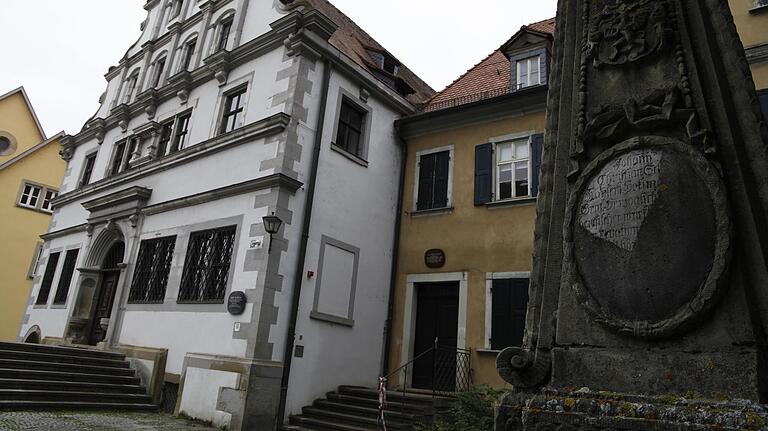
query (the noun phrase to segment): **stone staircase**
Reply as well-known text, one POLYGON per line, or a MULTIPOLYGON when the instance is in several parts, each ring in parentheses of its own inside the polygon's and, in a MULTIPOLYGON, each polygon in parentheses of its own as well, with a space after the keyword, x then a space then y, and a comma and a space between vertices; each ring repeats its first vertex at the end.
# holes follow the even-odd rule
MULTIPOLYGON (((337 391, 326 393, 326 398, 315 400, 312 406, 304 407, 301 415, 290 416, 289 424, 283 427, 283 431, 368 431, 377 430, 378 400, 378 390, 352 386, 340 386, 337 391)), ((453 399, 411 392, 391 392, 387 392, 388 406, 385 415, 387 430, 412 430, 416 423, 432 424, 436 416, 450 407, 453 399)))
POLYGON ((135 372, 122 354, 77 348, 32 344, 0 343, 0 409, 95 409, 140 410, 157 409, 135 372))

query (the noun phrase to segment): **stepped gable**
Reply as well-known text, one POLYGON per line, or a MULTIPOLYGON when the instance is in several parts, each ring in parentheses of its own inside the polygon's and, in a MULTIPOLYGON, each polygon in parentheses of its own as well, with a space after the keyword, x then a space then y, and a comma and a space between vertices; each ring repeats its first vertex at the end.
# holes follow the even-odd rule
MULTIPOLYGON (((500 47, 470 69, 427 102, 424 110, 429 111, 442 109, 444 104, 451 101, 457 101, 450 106, 455 106, 478 101, 498 96, 507 92, 510 84, 510 66, 509 61, 503 53, 500 47)), ((554 36, 555 28, 555 17, 545 20, 522 26, 513 38, 524 31, 531 31, 554 36)))
MULTIPOLYGON (((400 64, 399 78, 401 78, 414 90, 414 94, 407 96, 408 100, 414 103, 424 103, 436 94, 434 90, 368 34, 346 15, 327 0, 306 0, 306 2, 329 18, 339 27, 330 39, 330 43, 356 63, 371 73, 375 70, 380 73, 387 73, 380 70, 367 53, 367 47, 376 51, 385 52, 400 64)), ((286 4, 301 2, 293 0, 284 0, 286 4)))

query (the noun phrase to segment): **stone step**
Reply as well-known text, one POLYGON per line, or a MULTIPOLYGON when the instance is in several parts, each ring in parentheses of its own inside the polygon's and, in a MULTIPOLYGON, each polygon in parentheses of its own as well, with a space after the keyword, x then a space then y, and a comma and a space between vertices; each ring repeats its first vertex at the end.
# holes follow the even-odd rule
POLYGON ((135 370, 127 368, 106 367, 52 362, 30 361, 14 359, 6 359, 0 358, 0 368, 10 369, 29 370, 54 371, 88 374, 114 375, 119 376, 131 376, 135 375, 135 370))
MULTIPOLYGON (((423 404, 413 404, 394 401, 388 398, 387 403, 387 411, 407 412, 411 412, 422 415, 433 415, 436 410, 433 405, 423 404)), ((370 398, 341 394, 337 392, 331 392, 325 395, 328 400, 378 409, 379 403, 378 398, 370 398)))
POLYGON ((4 350, 0 347, 0 359, 13 359, 29 361, 65 363, 84 365, 121 368, 129 368, 130 364, 123 359, 116 359, 100 357, 78 356, 69 355, 57 350, 50 353, 45 353, 29 351, 13 350, 4 350))
MULTIPOLYGON (((402 392, 391 390, 386 392, 388 401, 400 402, 405 403, 412 404, 429 405, 437 407, 449 407, 455 400, 454 398, 441 396, 434 396, 428 394, 409 392, 402 392)), ((365 398, 374 399, 378 401, 379 394, 377 389, 353 386, 341 386, 337 389, 340 394, 349 395, 365 398)))
POLYGON ((299 427, 299 429, 306 429, 316 431, 378 431, 377 426, 364 426, 347 424, 321 418, 309 417, 301 415, 290 417, 290 424, 299 427))
POLYGON ((157 410, 158 406, 151 404, 116 403, 102 402, 87 402, 65 401, 6 401, 0 400, 0 410, 18 410, 22 409, 35 410, 157 410))
POLYGON ((129 384, 113 384, 107 383, 85 382, 48 380, 14 379, 0 378, 0 388, 5 389, 44 390, 55 391, 94 392, 119 393, 146 394, 145 388, 137 383, 133 385, 129 384))
POLYGON ((0 401, 53 401, 76 402, 111 403, 151 404, 152 400, 150 396, 145 394, 106 393, 92 392, 57 391, 39 390, 17 389, 0 389, 0 401))
MULTIPOLYGON (((343 424, 347 424, 356 426, 371 427, 376 428, 378 422, 376 416, 371 417, 358 415, 353 413, 346 413, 314 407, 304 407, 302 410, 302 416, 316 418, 343 424)), ((387 420, 387 428, 395 430, 398 429, 410 429, 412 425, 392 420, 387 420)))
POLYGON ((14 343, 0 342, 0 350, 11 350, 64 355, 119 360, 125 360, 125 355, 120 353, 97 350, 85 348, 73 347, 68 347, 49 345, 25 343, 14 343))
POLYGON ((100 374, 78 373, 44 370, 9 369, 0 367, 0 378, 7 379, 25 379, 43 381, 64 381, 88 383, 118 384, 125 385, 140 385, 140 380, 135 374, 126 376, 120 375, 100 374))
MULTIPOLYGON (((376 419, 379 414, 378 405, 375 408, 321 399, 314 402, 314 406, 324 410, 350 414, 363 417, 376 419)), ((388 409, 385 412, 385 420, 390 421, 404 422, 411 423, 422 422, 426 419, 423 415, 393 411, 388 409)))

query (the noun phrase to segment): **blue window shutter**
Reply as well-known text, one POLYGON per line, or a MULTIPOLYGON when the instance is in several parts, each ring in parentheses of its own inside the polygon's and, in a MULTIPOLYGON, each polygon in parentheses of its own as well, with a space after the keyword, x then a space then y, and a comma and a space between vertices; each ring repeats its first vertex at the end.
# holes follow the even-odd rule
POLYGON ((482 205, 492 201, 493 186, 492 181, 493 157, 493 147, 491 143, 475 146, 475 205, 482 205))
POLYGON ((534 197, 538 196, 540 181, 539 183, 543 151, 544 134, 537 134, 532 136, 531 153, 532 158, 531 161, 532 168, 531 177, 532 180, 531 185, 531 196, 534 197))

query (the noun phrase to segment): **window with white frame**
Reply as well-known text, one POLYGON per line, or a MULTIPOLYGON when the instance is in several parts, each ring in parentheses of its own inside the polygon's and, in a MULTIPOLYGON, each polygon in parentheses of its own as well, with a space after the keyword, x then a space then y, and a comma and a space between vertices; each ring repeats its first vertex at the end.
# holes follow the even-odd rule
POLYGON ((23 190, 19 200, 19 205, 25 207, 34 209, 38 207, 38 202, 42 193, 43 187, 27 183, 24 183, 23 190))
POLYGON ((530 196, 530 138, 525 138, 507 142, 496 144, 496 194, 497 200, 501 200, 524 197, 530 196))
POLYGON ((46 189, 43 200, 41 206, 41 210, 47 212, 52 212, 52 208, 51 201, 57 197, 58 193, 56 190, 46 189))
POLYGON ((53 188, 29 182, 23 182, 17 203, 21 207, 49 213, 52 212, 52 201, 58 194, 58 190, 53 188))
POLYGON ((540 56, 535 56, 517 61, 516 70, 517 68, 517 85, 518 89, 541 84, 540 61, 540 56))

